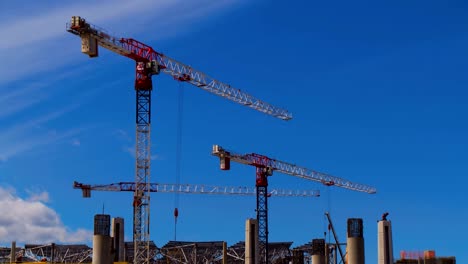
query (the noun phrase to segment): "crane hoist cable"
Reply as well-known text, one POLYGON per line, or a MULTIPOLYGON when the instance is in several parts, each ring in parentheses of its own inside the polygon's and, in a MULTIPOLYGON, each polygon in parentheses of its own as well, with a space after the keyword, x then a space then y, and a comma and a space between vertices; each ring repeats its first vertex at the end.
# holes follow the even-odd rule
POLYGON ((332 192, 331 188, 326 188, 328 189, 327 194, 328 201, 326 202, 328 202, 328 206, 327 211, 331 213, 332 199, 332 192))
MULTIPOLYGON (((183 83, 179 81, 178 94, 178 102, 177 119, 176 148, 176 159, 175 178, 176 184, 180 184, 181 165, 182 159, 182 144, 183 122, 183 116, 184 94, 183 83)), ((179 213, 178 209, 179 205, 179 193, 175 193, 174 200, 174 241, 177 241, 177 221, 179 213)))

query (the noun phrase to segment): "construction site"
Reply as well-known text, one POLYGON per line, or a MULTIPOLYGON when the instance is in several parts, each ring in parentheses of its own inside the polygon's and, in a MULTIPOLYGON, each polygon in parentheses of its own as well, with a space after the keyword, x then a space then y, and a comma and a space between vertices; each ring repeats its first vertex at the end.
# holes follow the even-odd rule
MULTIPOLYGON (((10 248, 0 248, 0 263, 91 263, 95 264, 128 263, 135 263, 135 242, 126 242, 124 236, 124 219, 101 214, 94 217, 94 227, 93 246, 81 245, 63 245, 57 244, 39 245, 27 244, 22 248, 18 248, 14 242, 10 248)), ((259 263, 260 255, 259 249, 258 224, 257 219, 248 219, 245 224, 245 240, 229 246, 225 241, 171 241, 159 248, 152 240, 148 244, 148 263, 159 264, 167 263, 222 264, 259 263)), ((329 214, 325 214, 329 220, 329 226, 335 240, 333 243, 327 243, 325 239, 321 238, 314 239, 309 243, 296 247, 291 247, 294 242, 269 242, 266 246, 268 253, 264 263, 279 264, 361 264, 365 264, 363 229, 362 219, 347 219, 347 237, 345 243, 339 242, 329 214)), ((400 260, 394 259, 391 221, 386 219, 388 213, 385 213, 378 223, 378 264, 456 264, 456 257, 438 257, 433 249, 420 252, 400 252, 400 260)), ((85 186, 84 190, 89 194, 89 186, 85 186)), ((83 188, 82 184, 77 187, 83 188)))
MULTIPOLYGON (((74 182, 73 189, 80 190, 83 198, 92 199, 92 192, 132 192, 132 220, 103 213, 94 215, 94 234, 91 245, 79 244, 26 244, 20 248, 14 241, 10 247, 0 248, 0 263, 77 263, 110 264, 114 263, 153 264, 183 263, 188 264, 361 264, 369 263, 386 264, 456 264, 455 256, 438 256, 435 250, 431 249, 415 252, 394 252, 392 224, 385 210, 377 223, 377 248, 367 248, 364 239, 365 226, 372 223, 364 223, 363 218, 348 218, 346 223, 336 223, 329 212, 322 213, 326 219, 327 231, 333 239, 327 241, 326 236, 311 238, 309 243, 297 246, 293 241, 269 241, 269 197, 320 197, 320 190, 296 190, 269 188, 269 177, 275 174, 283 174, 305 181, 310 181, 332 188, 339 188, 364 195, 377 195, 377 188, 321 172, 254 152, 240 153, 217 144, 212 145, 211 155, 219 159, 219 170, 224 171, 231 170, 231 163, 237 163, 254 167, 255 173, 252 177, 252 186, 229 186, 186 184, 178 182, 171 184, 151 181, 151 102, 154 78, 161 74, 167 74, 177 82, 181 82, 236 103, 241 107, 246 107, 284 122, 294 118, 287 110, 277 107, 229 85, 170 57, 135 39, 115 36, 79 16, 73 16, 66 26, 66 30, 77 37, 76 46, 81 45, 81 52, 91 58, 98 57, 100 48, 135 61, 135 75, 135 114, 136 120, 135 170, 134 181, 124 181, 105 184, 74 182), (255 212, 257 217, 245 219, 245 229, 244 240, 230 245, 225 240, 215 241, 184 241, 172 240, 163 245, 156 245, 150 231, 151 193, 157 193, 201 195, 250 196, 256 199, 255 212), (365 260, 366 250, 377 251, 378 260, 365 260), (132 226, 132 237, 125 237, 125 226, 132 226), (338 234, 337 226, 346 226, 346 234, 338 234)), ((173 214, 176 221, 179 213, 176 207, 173 214)))

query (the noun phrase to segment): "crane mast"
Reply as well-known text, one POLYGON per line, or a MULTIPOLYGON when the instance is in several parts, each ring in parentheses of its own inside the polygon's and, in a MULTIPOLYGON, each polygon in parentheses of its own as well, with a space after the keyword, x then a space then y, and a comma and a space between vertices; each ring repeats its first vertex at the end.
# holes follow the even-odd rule
POLYGON ((254 153, 245 154, 241 154, 225 149, 218 145, 213 145, 212 154, 220 158, 220 170, 230 170, 230 161, 234 161, 240 163, 256 167, 256 184, 257 206, 256 210, 257 214, 259 247, 260 263, 268 263, 268 184, 268 177, 275 171, 305 179, 319 182, 329 186, 335 186, 371 194, 376 194, 376 189, 366 185, 356 183, 340 178, 285 162, 270 158, 266 156, 254 153))
POLYGON ((271 105, 225 83, 219 81, 182 63, 168 57, 149 46, 132 38, 120 38, 113 36, 102 29, 87 22, 84 18, 73 16, 67 26, 67 31, 81 37, 81 51, 91 57, 98 57, 98 47, 100 46, 116 53, 134 60, 136 64, 134 87, 136 91, 136 140, 135 185, 133 206, 134 212, 133 227, 135 264, 149 263, 150 255, 150 231, 149 227, 150 213, 150 198, 148 190, 150 189, 150 137, 152 76, 161 72, 171 75, 175 80, 187 82, 206 91, 272 116, 284 120, 289 120, 293 117, 288 111, 271 105))

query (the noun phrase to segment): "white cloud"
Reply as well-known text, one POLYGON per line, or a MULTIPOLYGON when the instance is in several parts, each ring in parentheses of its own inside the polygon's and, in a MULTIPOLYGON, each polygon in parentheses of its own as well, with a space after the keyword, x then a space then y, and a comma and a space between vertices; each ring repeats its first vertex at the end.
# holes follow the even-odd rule
POLYGON ((12 241, 16 241, 20 243, 49 243, 53 242, 66 243, 70 243, 89 242, 92 237, 92 232, 84 229, 71 230, 62 223, 58 214, 51 208, 45 205, 43 201, 49 199, 48 193, 44 192, 37 194, 30 194, 29 199, 23 199, 19 197, 13 189, 9 188, 0 187, 0 242, 4 243, 8 243, 12 241))
POLYGON ((27 199, 27 201, 34 202, 41 202, 45 203, 49 202, 49 196, 48 192, 44 191, 40 191, 26 190, 29 196, 27 199))

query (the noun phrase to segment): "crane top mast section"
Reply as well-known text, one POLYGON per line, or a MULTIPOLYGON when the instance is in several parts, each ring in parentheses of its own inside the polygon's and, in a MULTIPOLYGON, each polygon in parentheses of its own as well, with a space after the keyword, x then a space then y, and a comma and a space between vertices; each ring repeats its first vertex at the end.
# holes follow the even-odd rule
POLYGON ((228 170, 230 166, 230 160, 240 163, 266 169, 271 176, 272 171, 276 171, 308 180, 320 182, 326 185, 330 186, 332 185, 356 191, 372 194, 376 194, 376 189, 366 185, 351 182, 347 180, 316 171, 285 162, 270 158, 266 156, 253 153, 247 154, 241 154, 226 150, 217 144, 213 146, 212 154, 219 157, 221 160, 221 170, 228 170))
POLYGON ((248 107, 283 120, 289 120, 293 117, 287 110, 279 108, 258 99, 236 88, 231 87, 230 85, 219 81, 189 66, 168 57, 161 53, 156 51, 151 47, 139 41, 129 38, 120 38, 112 36, 102 29, 89 23, 84 19, 78 16, 73 16, 70 23, 67 26, 67 31, 81 37, 83 46, 89 47, 83 52, 92 57, 98 57, 97 47, 98 45, 134 60, 140 64, 140 70, 148 75, 148 80, 143 80, 135 85, 136 89, 150 90, 151 75, 157 74, 161 72, 171 75, 175 80, 187 82, 206 91, 228 99, 235 102, 248 107))

